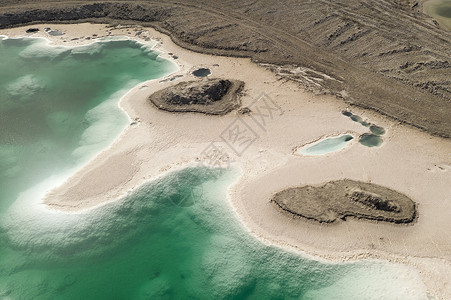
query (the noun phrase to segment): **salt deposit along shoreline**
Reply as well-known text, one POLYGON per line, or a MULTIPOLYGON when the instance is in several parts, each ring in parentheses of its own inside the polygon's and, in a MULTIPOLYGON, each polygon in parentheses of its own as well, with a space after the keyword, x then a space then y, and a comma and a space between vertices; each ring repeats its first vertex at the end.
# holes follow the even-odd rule
MULTIPOLYGON (((372 258, 404 263, 413 266, 421 272, 422 278, 432 294, 444 299, 451 297, 451 237, 446 231, 451 225, 447 212, 451 210, 449 183, 451 179, 451 141, 434 137, 371 112, 353 108, 353 112, 387 129, 383 146, 371 148, 355 143, 338 152, 316 157, 302 157, 293 154, 293 149, 323 137, 351 131, 362 135, 368 129, 340 114, 347 107, 345 103, 327 95, 316 96, 303 90, 298 84, 279 80, 272 72, 245 59, 213 56, 191 52, 174 45, 168 37, 145 27, 148 36, 161 42, 156 47, 164 52, 161 57, 176 55, 180 70, 169 77, 184 76, 172 81, 157 80, 141 84, 126 95, 120 104, 132 121, 130 125, 110 148, 102 152, 64 184, 48 194, 44 202, 51 209, 74 212, 91 208, 116 199, 167 172, 193 164, 209 164, 213 150, 220 154, 223 166, 231 165, 241 168, 242 174, 235 185, 230 187, 229 199, 239 218, 249 231, 266 242, 330 260, 339 261, 372 258), (269 201, 272 194, 288 187, 310 184, 317 184, 345 178, 375 183, 404 193, 419 205, 419 219, 414 225, 398 225, 352 220, 331 225, 322 225, 281 214, 269 201), (241 80, 245 82, 242 105, 254 111, 249 115, 239 115, 234 112, 220 117, 192 113, 176 114, 156 109, 146 98, 153 92, 181 81, 196 79, 189 73, 199 67, 211 68, 213 77, 241 80), (234 129, 247 129, 247 144, 239 145, 230 140, 230 131, 234 129), (259 109, 271 117, 258 116, 259 109)), ((109 30, 114 35, 132 35, 137 32, 130 28, 109 29, 103 25, 80 24, 76 25, 41 25, 33 27, 51 27, 65 32, 65 36, 49 37, 53 42, 60 44, 78 44, 92 42, 86 39, 70 40, 84 36, 107 36, 109 30)), ((1 30, 0 33, 10 36, 23 36, 27 27, 1 30)), ((46 35, 42 30, 36 35, 46 35)))

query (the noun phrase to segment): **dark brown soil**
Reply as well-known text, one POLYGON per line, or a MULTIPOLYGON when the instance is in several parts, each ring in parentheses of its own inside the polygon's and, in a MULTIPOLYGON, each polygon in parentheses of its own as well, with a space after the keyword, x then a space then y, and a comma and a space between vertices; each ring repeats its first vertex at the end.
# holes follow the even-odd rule
POLYGON ((183 82, 177 84, 158 91, 149 96, 149 99, 157 108, 172 112, 195 112, 216 115, 223 115, 228 113, 235 109, 239 108, 240 104, 239 93, 245 83, 235 80, 211 79, 206 81, 202 80, 195 81, 183 82))
POLYGON ((451 137, 451 34, 438 26, 431 18, 421 13, 416 1, 402 0, 315 0, 303 1, 237 0, 135 1, 68 1, 46 0, 41 1, 21 0, 2 0, 0 4, 0 27, 16 26, 38 22, 107 22, 113 24, 137 24, 151 26, 170 35, 176 43, 191 50, 222 55, 251 57, 255 62, 264 63, 284 78, 296 80, 310 88, 308 77, 313 78, 320 85, 315 87, 320 92, 338 94, 351 104, 371 109, 439 136, 451 137), (301 74, 294 71, 298 66, 309 69, 301 74), (320 72, 331 77, 317 78, 320 72))
POLYGON ((321 186, 305 186, 286 189, 275 194, 271 200, 275 204, 284 211, 294 215, 317 221, 323 223, 331 223, 351 217, 396 223, 410 223, 414 221, 417 215, 415 203, 407 196, 385 187, 373 184, 350 180, 349 179, 329 182, 321 186))

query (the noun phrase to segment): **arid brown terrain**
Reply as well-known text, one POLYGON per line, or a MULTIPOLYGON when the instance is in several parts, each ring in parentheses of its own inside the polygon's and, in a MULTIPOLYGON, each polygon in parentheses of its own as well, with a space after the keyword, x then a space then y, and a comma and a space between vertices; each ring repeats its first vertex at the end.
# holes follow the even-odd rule
POLYGON ((351 104, 371 109, 439 136, 451 138, 451 63, 451 34, 438 26, 434 20, 421 12, 420 4, 415 1, 387 0, 346 0, 272 1, 266 0, 220 1, 216 0, 194 1, 56 1, 5 0, 0 2, 0 24, 2 28, 40 22, 104 22, 114 24, 137 24, 151 26, 170 35, 177 44, 192 50, 223 55, 251 57, 256 62, 263 63, 284 78, 296 80, 315 92, 335 94, 351 104))

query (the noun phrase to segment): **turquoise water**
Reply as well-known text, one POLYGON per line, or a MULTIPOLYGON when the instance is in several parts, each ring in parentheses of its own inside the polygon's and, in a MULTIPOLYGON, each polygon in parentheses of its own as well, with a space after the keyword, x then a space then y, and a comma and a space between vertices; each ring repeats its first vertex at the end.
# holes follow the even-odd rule
POLYGON ((329 153, 338 151, 344 148, 353 138, 353 136, 349 134, 345 134, 337 137, 333 137, 327 138, 316 143, 312 145, 308 145, 300 149, 299 153, 306 155, 311 155, 315 156, 320 155, 324 155, 329 153))
POLYGON ((370 130, 372 134, 380 136, 380 135, 384 135, 385 133, 385 129, 381 127, 375 125, 371 125, 370 128, 370 130))
POLYGON ((0 61, 0 117, 2 128, 0 135, 0 299, 427 299, 425 289, 416 272, 404 266, 368 261, 344 264, 326 264, 262 243, 249 234, 238 221, 226 198, 227 189, 238 176, 234 171, 194 168, 185 169, 149 183, 117 201, 86 212, 66 213, 50 210, 39 204, 39 200, 51 185, 112 142, 128 121, 117 105, 118 99, 131 87, 142 80, 160 77, 173 70, 175 66, 157 57, 157 53, 134 41, 109 41, 76 48, 49 47, 44 40, 9 39, 0 41, 0 54, 4 59, 0 61))
POLYGON ((0 211, 5 208, 17 197, 18 193, 52 175, 79 165, 110 143, 120 132, 128 122, 127 118, 117 105, 118 99, 136 84, 148 79, 158 78, 174 70, 176 66, 168 61, 158 58, 158 52, 151 51, 149 47, 127 40, 108 42, 100 42, 85 46, 73 48, 49 46, 45 39, 5 39, 0 41, 0 57, 5 58, 0 61, 0 139, 0 211))
POLYGON ((193 75, 197 77, 206 77, 211 74, 211 73, 210 69, 206 68, 202 68, 198 69, 192 72, 193 75))

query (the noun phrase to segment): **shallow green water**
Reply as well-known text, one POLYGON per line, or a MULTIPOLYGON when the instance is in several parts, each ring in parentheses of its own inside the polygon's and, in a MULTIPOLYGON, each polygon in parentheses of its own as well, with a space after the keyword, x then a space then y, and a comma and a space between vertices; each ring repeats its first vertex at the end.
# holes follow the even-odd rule
POLYGON ((0 295, 10 296, 14 299, 426 299, 421 282, 404 267, 382 263, 368 262, 335 265, 322 263, 263 244, 248 234, 237 220, 225 198, 227 188, 236 177, 235 173, 201 168, 185 169, 147 185, 118 202, 100 208, 88 214, 59 216, 47 211, 25 212, 19 208, 3 222, 4 228, 9 232, 7 244, 14 248, 2 247, 0 258, 0 295), (15 223, 16 218, 26 219, 19 224, 15 223))
POLYGON ((442 0, 440 3, 435 6, 435 13, 440 16, 443 17, 447 18, 451 18, 451 1, 449 0, 442 0))
POLYGON ((300 153, 307 155, 323 155, 328 153, 335 152, 344 148, 347 144, 349 142, 353 139, 353 135, 345 134, 340 136, 327 138, 310 146, 304 147, 306 148, 301 149, 300 153))
POLYGON ((0 257, 0 299, 428 299, 416 272, 406 267, 379 262, 362 262, 350 264, 324 264, 262 243, 250 235, 238 221, 226 198, 227 188, 237 177, 236 172, 201 168, 186 169, 149 183, 118 201, 87 212, 66 214, 48 209, 39 204, 40 197, 68 170, 73 168, 110 143, 128 121, 117 107, 117 100, 127 89, 142 80, 162 76, 175 66, 155 58, 157 54, 131 41, 100 43, 82 48, 50 48, 40 40, 5 40, 0 42, 0 55, 9 59, 0 61, 1 117, 1 162, 0 257))
POLYGON ((74 48, 49 46, 45 39, 5 39, 0 41, 0 88, 0 183, 0 210, 10 204, 22 190, 53 174, 78 165, 111 142, 127 123, 127 118, 117 105, 118 99, 136 84, 148 79, 158 78, 174 69, 176 65, 156 57, 158 53, 142 45, 132 41, 97 42, 88 46, 74 48))
POLYGON ((385 134, 386 130, 382 127, 376 125, 363 120, 360 116, 353 114, 348 111, 342 111, 342 114, 348 117, 355 122, 359 123, 365 127, 369 127, 370 131, 371 132, 362 134, 359 138, 359 143, 365 146, 370 147, 380 147, 383 143, 383 139, 381 136, 385 134))

